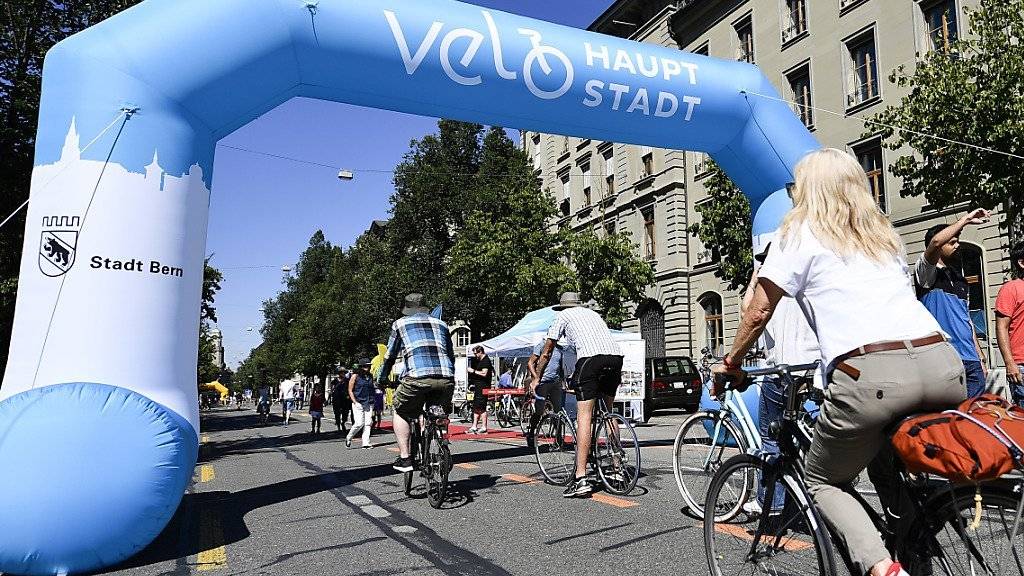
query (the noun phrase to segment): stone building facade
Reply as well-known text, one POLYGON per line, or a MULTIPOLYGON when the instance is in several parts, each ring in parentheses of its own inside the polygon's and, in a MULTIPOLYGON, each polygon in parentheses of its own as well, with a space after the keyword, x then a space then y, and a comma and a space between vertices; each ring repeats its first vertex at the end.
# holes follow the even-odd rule
MULTIPOLYGON (((975 0, 677 0, 618 0, 590 26, 590 30, 726 59, 747 60, 759 66, 823 145, 847 150, 859 157, 881 207, 903 235, 912 264, 923 250, 923 234, 932 224, 952 222, 969 207, 940 212, 930 208, 922 198, 902 198, 900 181, 886 170, 902 153, 884 150, 863 119, 898 101, 907 92, 887 80, 890 72, 901 65, 911 67, 927 50, 942 49, 952 38, 969 33, 963 7, 977 7, 975 0)), ((561 214, 553 226, 630 232, 640 251, 656 268, 656 282, 624 328, 644 333, 650 356, 682 354, 697 357, 704 346, 727 350, 739 321, 739 292, 726 290, 726 283, 715 275, 717 264, 714 254, 686 231, 700 216, 694 208, 707 199, 703 183, 708 164, 707 155, 687 151, 655 149, 524 131, 523 143, 544 186, 553 196, 561 214)), ((987 356, 999 361, 992 309, 996 292, 1009 273, 1006 235, 1000 233, 996 218, 988 225, 963 231, 965 274, 971 284, 970 308, 987 356)))

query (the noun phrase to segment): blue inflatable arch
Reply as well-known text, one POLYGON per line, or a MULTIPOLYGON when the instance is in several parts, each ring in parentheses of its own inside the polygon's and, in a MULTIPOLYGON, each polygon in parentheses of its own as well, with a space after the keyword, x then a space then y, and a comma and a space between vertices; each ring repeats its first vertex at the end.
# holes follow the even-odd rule
POLYGON ((148 0, 53 47, 46 59, 35 162, 10 359, 0 392, 0 461, 18 472, 0 474, 0 572, 43 574, 91 570, 117 563, 150 544, 171 518, 191 477, 199 445, 195 357, 210 187, 216 141, 261 114, 297 96, 601 140, 709 152, 752 201, 756 233, 773 230, 788 205, 783 189, 798 158, 819 145, 784 103, 747 94, 777 94, 756 67, 610 37, 447 0, 148 0))

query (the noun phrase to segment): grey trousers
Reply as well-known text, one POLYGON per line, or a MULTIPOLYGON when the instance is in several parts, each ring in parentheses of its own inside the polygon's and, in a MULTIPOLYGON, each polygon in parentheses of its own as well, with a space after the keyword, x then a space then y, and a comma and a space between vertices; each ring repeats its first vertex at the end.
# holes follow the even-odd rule
MULTIPOLYGON (((898 419, 911 413, 947 409, 967 399, 963 364, 954 348, 945 342, 918 348, 873 353, 849 359, 845 363, 861 371, 857 380, 838 370, 834 371, 815 429, 806 469, 808 487, 824 518, 833 529, 835 537, 843 541, 859 573, 864 575, 877 563, 890 557, 868 515, 855 498, 844 490, 872 461, 887 442, 884 429, 898 419)), ((878 486, 883 502, 891 495, 881 493, 885 488, 878 486)))

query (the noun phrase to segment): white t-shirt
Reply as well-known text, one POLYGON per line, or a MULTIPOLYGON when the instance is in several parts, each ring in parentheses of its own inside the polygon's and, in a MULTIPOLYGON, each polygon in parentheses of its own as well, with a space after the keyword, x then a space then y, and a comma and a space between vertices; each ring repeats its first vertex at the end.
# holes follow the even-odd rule
POLYGON ((771 281, 796 300, 818 340, 824 365, 829 366, 838 356, 864 345, 876 342, 915 339, 942 331, 936 320, 915 297, 905 259, 901 256, 880 264, 861 255, 841 257, 822 245, 805 224, 789 238, 779 241, 777 250, 773 247, 759 273, 760 277, 771 281))
POLYGON ((558 312, 554 321, 547 332, 546 338, 558 341, 565 339, 575 347, 577 359, 593 357, 599 355, 607 355, 622 356, 621 350, 612 337, 611 333, 603 319, 591 309, 583 307, 573 307, 558 312))
MULTIPOLYGON (((770 365, 786 364, 791 365, 809 364, 821 360, 821 353, 817 338, 808 323, 796 300, 788 296, 781 299, 763 333, 763 341, 766 353, 766 362, 770 365)), ((822 370, 819 366, 814 375, 814 386, 823 389, 822 370)))
POLYGON ((295 398, 295 389, 296 383, 291 380, 285 380, 280 383, 279 388, 279 392, 281 400, 287 400, 295 398))

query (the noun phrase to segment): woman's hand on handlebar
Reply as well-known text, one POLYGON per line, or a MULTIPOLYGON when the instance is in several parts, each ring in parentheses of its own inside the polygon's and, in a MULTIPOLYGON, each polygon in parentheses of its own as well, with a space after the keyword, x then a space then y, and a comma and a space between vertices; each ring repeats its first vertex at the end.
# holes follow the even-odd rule
POLYGON ((746 374, 740 367, 732 368, 728 368, 723 362, 712 366, 712 396, 719 396, 723 394, 728 390, 744 391, 749 385, 746 374))

